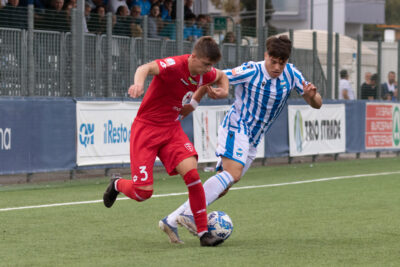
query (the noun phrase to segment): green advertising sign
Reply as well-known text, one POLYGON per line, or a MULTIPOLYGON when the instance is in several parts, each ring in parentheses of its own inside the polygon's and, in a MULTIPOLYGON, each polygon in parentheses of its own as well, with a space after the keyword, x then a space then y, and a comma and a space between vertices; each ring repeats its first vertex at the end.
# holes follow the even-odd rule
POLYGON ((227 18, 225 17, 214 17, 214 30, 226 30, 227 26, 227 18))

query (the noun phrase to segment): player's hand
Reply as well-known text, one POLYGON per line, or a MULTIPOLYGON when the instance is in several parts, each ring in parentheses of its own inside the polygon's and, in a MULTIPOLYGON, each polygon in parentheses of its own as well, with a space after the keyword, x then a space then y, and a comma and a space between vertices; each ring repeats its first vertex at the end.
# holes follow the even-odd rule
POLYGON ((312 98, 316 95, 317 91, 317 89, 315 85, 311 83, 309 83, 306 85, 305 81, 302 81, 303 87, 303 91, 306 96, 310 98, 312 98))
POLYGON ((225 89, 221 88, 216 88, 209 86, 207 86, 207 93, 210 98, 215 99, 226 98, 228 95, 225 89))
POLYGON ((188 115, 195 110, 191 104, 185 104, 182 108, 180 113, 181 117, 181 119, 183 119, 188 115))
POLYGON ((140 96, 144 93, 144 86, 142 85, 133 84, 133 86, 132 84, 128 90, 128 93, 130 97, 135 98, 139 97, 140 96))

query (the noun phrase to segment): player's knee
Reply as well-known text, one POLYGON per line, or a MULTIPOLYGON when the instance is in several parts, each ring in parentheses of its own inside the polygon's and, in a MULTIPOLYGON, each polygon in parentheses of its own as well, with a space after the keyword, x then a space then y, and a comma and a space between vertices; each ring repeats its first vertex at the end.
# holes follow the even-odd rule
POLYGON ((193 169, 189 171, 183 176, 183 180, 184 179, 186 185, 189 187, 196 184, 201 183, 200 177, 198 173, 197 169, 193 169))
POLYGON ((232 169, 228 170, 224 170, 229 173, 233 179, 233 183, 236 183, 241 179, 242 169, 238 170, 240 169, 235 170, 237 169, 232 169))
POLYGON ((146 200, 150 198, 151 198, 152 194, 153 194, 153 190, 144 190, 139 188, 135 188, 134 194, 135 194, 133 198, 139 202, 145 201, 146 200))

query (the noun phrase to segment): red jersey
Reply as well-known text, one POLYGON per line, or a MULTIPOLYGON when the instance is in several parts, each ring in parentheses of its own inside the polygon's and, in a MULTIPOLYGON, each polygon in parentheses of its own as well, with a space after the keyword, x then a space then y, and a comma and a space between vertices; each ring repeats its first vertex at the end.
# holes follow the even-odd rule
POLYGON ((170 57, 164 59, 160 59, 155 61, 158 65, 159 69, 159 74, 155 75, 144 97, 137 114, 137 118, 142 121, 165 125, 175 123, 184 104, 189 103, 193 94, 199 86, 214 82, 216 78, 216 69, 212 67, 211 71, 203 75, 191 76, 188 67, 188 59, 190 54, 180 56, 170 57))

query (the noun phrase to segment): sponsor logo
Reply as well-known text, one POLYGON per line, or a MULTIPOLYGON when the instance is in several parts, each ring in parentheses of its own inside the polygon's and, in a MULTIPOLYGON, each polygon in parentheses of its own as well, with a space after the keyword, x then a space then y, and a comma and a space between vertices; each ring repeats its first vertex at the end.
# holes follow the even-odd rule
POLYGON ((304 139, 303 134, 303 120, 300 111, 296 111, 294 123, 294 139, 296 144, 296 148, 297 152, 302 152, 302 148, 304 139))
POLYGON ((165 63, 162 61, 160 61, 160 64, 162 68, 166 68, 167 67, 166 63, 165 63))
POLYGON ((0 128, 0 150, 11 150, 11 128, 6 128, 4 129, 0 128))
POLYGON ((243 155, 243 149, 239 148, 238 149, 236 153, 237 157, 242 157, 243 155))
POLYGON ((232 73, 234 76, 238 75, 242 73, 246 70, 246 67, 242 66, 238 67, 237 67, 233 69, 232 68, 232 73))
POLYGON ((181 78, 181 82, 187 86, 189 85, 188 81, 187 83, 183 78, 181 78))
POLYGON ((182 101, 182 106, 186 105, 184 104, 189 104, 191 99, 193 95, 193 92, 191 91, 189 91, 183 96, 182 101))
POLYGON ((126 143, 130 141, 130 130, 127 126, 126 128, 122 123, 119 125, 113 125, 113 124, 112 120, 108 120, 108 122, 104 124, 104 144, 126 143))
POLYGON ((188 79, 192 85, 197 85, 198 84, 192 77, 188 77, 188 79))
POLYGON ((395 107, 393 113, 393 123, 392 130, 393 142, 395 146, 399 146, 400 142, 400 111, 398 107, 395 107))
POLYGON ((79 138, 80 144, 84 146, 86 149, 87 145, 93 145, 94 143, 94 127, 95 129, 93 122, 92 124, 88 123, 84 123, 80 125, 79 130, 79 138))
POLYGON ((194 149, 191 143, 185 143, 184 145, 187 150, 191 152, 195 151, 194 150, 194 149))
POLYGON ((168 58, 164 61, 166 61, 168 66, 174 65, 175 64, 175 60, 171 58, 168 58))
POLYGON ((262 83, 262 87, 264 87, 266 83, 264 80, 262 83))

